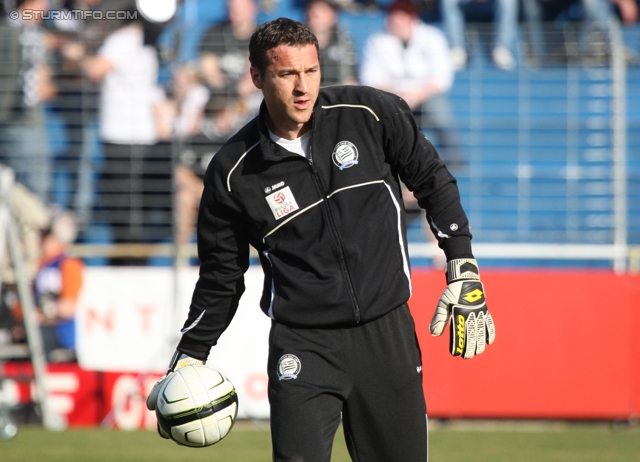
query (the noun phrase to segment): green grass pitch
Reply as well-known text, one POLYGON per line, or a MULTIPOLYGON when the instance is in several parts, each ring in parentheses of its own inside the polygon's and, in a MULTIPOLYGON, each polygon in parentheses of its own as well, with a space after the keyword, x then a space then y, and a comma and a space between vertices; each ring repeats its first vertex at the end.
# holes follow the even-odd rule
MULTIPOLYGON (((430 425, 430 462, 501 462, 627 462, 640 461, 640 428, 629 426, 615 428, 610 425, 543 424, 529 425, 519 423, 490 425, 485 424, 461 425, 430 425)), ((15 438, 0 442, 0 462, 57 461, 74 462, 179 461, 270 462, 271 458, 270 434, 265 426, 249 422, 239 422, 225 439, 213 447, 199 449, 185 448, 160 438, 152 431, 127 432, 116 430, 86 429, 72 429, 61 432, 46 431, 36 426, 21 426, 15 438)), ((335 440, 332 462, 350 462, 341 429, 335 440)))

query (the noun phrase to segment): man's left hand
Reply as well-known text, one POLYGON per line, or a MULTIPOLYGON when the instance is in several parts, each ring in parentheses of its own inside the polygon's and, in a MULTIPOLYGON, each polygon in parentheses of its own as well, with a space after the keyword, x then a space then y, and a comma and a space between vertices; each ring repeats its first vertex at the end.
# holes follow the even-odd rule
POLYGON ((486 344, 492 344, 495 339, 495 326, 491 315, 488 311, 485 299, 484 286, 480 280, 478 266, 475 259, 457 259, 447 262, 447 278, 448 286, 442 294, 430 325, 430 332, 437 337, 442 334, 451 317, 450 330, 450 353, 454 356, 461 356, 465 359, 470 359, 474 356, 482 353, 485 349, 486 344))

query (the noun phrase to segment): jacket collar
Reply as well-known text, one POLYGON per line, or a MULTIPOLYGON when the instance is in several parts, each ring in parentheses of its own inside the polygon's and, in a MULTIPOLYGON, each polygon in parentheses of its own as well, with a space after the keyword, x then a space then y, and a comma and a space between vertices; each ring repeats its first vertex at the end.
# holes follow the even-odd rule
MULTIPOLYGON (((264 99, 260 106, 258 118, 258 127, 260 138, 260 148, 264 159, 270 161, 279 161, 289 157, 300 157, 298 154, 290 152, 271 140, 267 123, 268 111, 264 99)), ((318 115, 318 104, 316 101, 316 105, 314 108, 312 117, 315 119, 318 115)), ((312 120, 312 126, 311 131, 313 132, 314 124, 312 120)))

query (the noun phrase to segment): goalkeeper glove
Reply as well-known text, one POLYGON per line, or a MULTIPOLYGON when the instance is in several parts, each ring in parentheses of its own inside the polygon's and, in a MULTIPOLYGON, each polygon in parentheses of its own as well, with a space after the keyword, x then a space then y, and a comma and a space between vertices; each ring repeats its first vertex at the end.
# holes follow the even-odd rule
POLYGON ((436 336, 441 335, 450 319, 450 353, 454 356, 461 356, 465 359, 469 359, 483 352, 486 344, 492 344, 495 339, 495 328, 493 320, 487 309, 483 284, 480 280, 477 261, 473 259, 455 259, 448 262, 446 275, 448 286, 443 293, 439 301, 430 325, 430 332, 436 336))
POLYGON ((189 356, 176 350, 171 360, 167 373, 160 378, 153 387, 146 401, 147 408, 152 411, 156 409, 156 403, 160 389, 163 383, 175 370, 188 365, 204 365, 205 361, 196 359, 189 356))

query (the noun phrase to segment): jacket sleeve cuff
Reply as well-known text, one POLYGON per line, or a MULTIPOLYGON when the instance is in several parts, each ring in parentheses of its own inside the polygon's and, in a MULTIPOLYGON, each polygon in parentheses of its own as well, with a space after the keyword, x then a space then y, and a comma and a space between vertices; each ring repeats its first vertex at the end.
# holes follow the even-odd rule
POLYGON ((189 344, 184 341, 184 335, 177 347, 176 351, 180 353, 184 354, 192 358, 206 362, 208 358, 210 350, 210 347, 206 347, 202 345, 197 346, 189 344))
POLYGON ((467 236, 453 236, 441 241, 440 245, 444 252, 447 260, 448 261, 455 259, 468 258, 474 258, 471 247, 471 238, 467 236))

